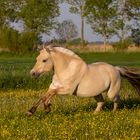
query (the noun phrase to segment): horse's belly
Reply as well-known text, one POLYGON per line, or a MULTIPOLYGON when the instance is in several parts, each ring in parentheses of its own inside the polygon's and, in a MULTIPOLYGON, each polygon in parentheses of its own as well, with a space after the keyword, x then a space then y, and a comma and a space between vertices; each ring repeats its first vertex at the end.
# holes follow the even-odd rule
POLYGON ((90 97, 98 95, 109 88, 110 83, 110 79, 108 75, 100 75, 99 72, 97 76, 96 72, 94 75, 94 72, 91 76, 91 74, 88 75, 84 78, 82 80, 79 85, 78 89, 77 90, 77 96, 86 97, 90 97))
POLYGON ((89 86, 84 86, 80 87, 77 91, 77 96, 84 97, 91 97, 99 95, 101 93, 107 89, 107 87, 103 86, 102 87, 98 87, 94 85, 91 86, 93 87, 89 86))

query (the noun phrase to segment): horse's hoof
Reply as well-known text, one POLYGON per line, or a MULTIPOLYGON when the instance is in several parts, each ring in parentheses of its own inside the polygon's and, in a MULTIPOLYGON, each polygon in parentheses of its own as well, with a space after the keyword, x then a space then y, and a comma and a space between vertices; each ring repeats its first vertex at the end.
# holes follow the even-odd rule
POLYGON ((51 108, 49 107, 45 109, 45 113, 48 114, 51 110, 51 108))
POLYGON ((100 111, 94 111, 94 115, 98 115, 100 111))
POLYGON ((29 111, 27 113, 26 111, 26 116, 30 117, 30 116, 34 115, 29 111))

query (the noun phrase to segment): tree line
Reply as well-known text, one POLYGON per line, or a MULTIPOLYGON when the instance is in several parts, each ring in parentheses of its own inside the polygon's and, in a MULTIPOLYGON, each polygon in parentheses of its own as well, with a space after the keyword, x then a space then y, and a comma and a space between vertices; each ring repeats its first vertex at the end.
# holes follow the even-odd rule
POLYGON ((78 31, 76 25, 70 20, 66 20, 59 23, 58 18, 60 15, 60 4, 65 3, 69 4, 69 11, 74 14, 78 14, 81 18, 80 19, 81 28, 79 33, 81 46, 85 44, 84 34, 85 22, 90 25, 93 33, 100 34, 103 38, 105 46, 106 44, 106 40, 112 36, 117 35, 120 39, 121 44, 123 46, 127 32, 130 31, 132 32, 132 38, 136 44, 140 44, 139 40, 140 32, 140 1, 138 0, 78 0, 11 0, 1 0, 0 3, 0 48, 9 48, 9 50, 15 51, 19 53, 22 52, 31 51, 35 48, 37 44, 42 42, 41 38, 43 33, 50 35, 52 30, 55 30, 59 40, 67 41, 74 38, 78 36, 78 31), (18 31, 11 26, 12 22, 17 23, 22 23, 23 29, 18 31))

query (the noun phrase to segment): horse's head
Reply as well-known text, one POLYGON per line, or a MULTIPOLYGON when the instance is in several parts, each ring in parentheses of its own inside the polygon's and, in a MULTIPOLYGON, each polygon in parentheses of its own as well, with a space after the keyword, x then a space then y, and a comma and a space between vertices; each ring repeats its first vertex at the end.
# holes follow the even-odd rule
POLYGON ((37 78, 41 75, 51 70, 53 66, 53 64, 49 50, 47 50, 44 48, 39 52, 41 53, 37 56, 36 61, 36 63, 32 69, 30 73, 33 78, 37 78))

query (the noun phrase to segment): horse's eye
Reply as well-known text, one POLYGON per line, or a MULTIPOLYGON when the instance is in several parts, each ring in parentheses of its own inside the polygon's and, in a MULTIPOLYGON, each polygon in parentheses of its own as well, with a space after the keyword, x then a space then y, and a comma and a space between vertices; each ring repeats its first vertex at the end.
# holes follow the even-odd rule
POLYGON ((44 59, 43 62, 46 62, 47 60, 48 59, 44 59))

